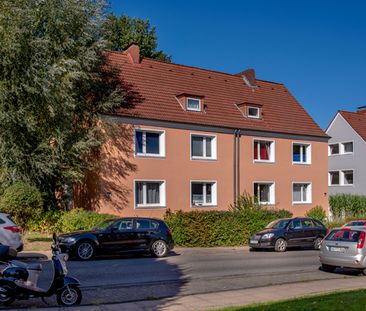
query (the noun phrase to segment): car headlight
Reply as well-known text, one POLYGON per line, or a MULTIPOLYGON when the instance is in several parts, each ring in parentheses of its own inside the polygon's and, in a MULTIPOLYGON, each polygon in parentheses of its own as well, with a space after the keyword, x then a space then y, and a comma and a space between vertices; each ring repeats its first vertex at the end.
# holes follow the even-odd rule
POLYGON ((76 239, 72 237, 69 237, 65 238, 63 242, 67 244, 71 244, 75 243, 76 239))
POLYGON ((268 234, 264 234, 262 237, 262 239, 269 239, 273 237, 274 235, 274 233, 266 233, 268 234))

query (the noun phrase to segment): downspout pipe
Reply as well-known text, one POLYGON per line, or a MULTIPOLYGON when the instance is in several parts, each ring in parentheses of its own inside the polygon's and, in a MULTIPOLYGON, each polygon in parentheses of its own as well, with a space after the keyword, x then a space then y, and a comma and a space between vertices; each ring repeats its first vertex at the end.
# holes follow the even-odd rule
POLYGON ((234 147, 233 152, 233 183, 234 197, 233 199, 234 207, 236 207, 237 187, 237 176, 236 178, 237 170, 237 161, 236 157, 237 151, 236 153, 237 147, 237 130, 234 130, 234 139, 233 143, 234 147))
POLYGON ((240 189, 240 142, 241 132, 242 131, 238 130, 237 135, 237 197, 240 197, 241 194, 240 189))

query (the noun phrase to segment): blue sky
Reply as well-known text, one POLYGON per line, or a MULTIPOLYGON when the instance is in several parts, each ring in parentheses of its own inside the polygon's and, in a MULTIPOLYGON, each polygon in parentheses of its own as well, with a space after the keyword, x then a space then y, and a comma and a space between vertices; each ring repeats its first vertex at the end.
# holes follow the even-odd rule
POLYGON ((354 111, 359 106, 366 105, 366 87, 365 83, 366 65, 366 1, 312 0, 301 1, 287 0, 238 1, 232 0, 221 1, 197 0, 111 0, 111 10, 117 15, 124 13, 130 16, 149 19, 152 25, 156 26, 159 42, 159 49, 172 56, 173 62, 231 73, 236 73, 248 68, 254 68, 259 79, 269 80, 284 83, 322 128, 326 127, 338 109, 354 111))

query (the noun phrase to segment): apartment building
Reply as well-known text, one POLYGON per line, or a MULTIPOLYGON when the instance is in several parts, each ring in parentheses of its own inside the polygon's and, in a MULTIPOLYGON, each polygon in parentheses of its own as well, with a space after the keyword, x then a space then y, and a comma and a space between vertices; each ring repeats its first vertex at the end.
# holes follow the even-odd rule
POLYGON ((302 215, 316 204, 328 209, 328 137, 307 113, 283 84, 258 79, 252 69, 235 74, 230 74, 149 59, 140 59, 138 46, 132 45, 124 52, 108 52, 107 56, 109 65, 119 70, 121 79, 142 96, 143 100, 132 109, 122 109, 105 117, 125 128, 130 129, 132 134, 128 143, 134 153, 128 159, 137 169, 127 173, 123 168, 127 159, 119 144, 114 139, 106 144, 103 158, 104 162, 98 176, 92 178, 93 184, 102 192, 97 202, 101 212, 114 213, 125 216, 141 216, 162 217, 167 209, 188 211, 197 210, 226 210, 240 194, 246 192, 257 197, 260 202, 270 208, 287 209, 295 215, 302 215))
POLYGON ((325 132, 330 136, 328 151, 329 159, 329 172, 328 176, 329 190, 329 194, 349 194, 366 195, 366 106, 358 108, 357 112, 338 111, 336 115, 325 132))

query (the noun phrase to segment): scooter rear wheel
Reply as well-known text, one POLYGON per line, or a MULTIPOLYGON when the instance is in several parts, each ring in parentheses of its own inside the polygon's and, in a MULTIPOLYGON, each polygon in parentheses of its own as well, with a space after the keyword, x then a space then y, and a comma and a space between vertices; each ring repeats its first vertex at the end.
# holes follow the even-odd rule
POLYGON ((57 292, 57 303, 60 305, 68 306, 79 305, 82 299, 82 294, 80 289, 76 286, 68 286, 57 292))
POLYGON ((12 304, 15 300, 15 298, 10 296, 9 295, 8 293, 10 289, 10 287, 5 285, 0 287, 0 304, 7 305, 8 305, 12 304))

